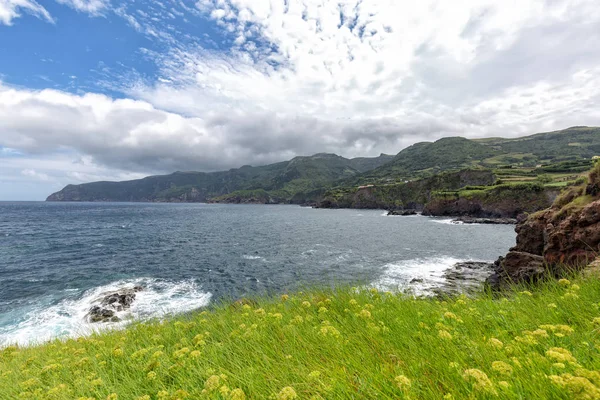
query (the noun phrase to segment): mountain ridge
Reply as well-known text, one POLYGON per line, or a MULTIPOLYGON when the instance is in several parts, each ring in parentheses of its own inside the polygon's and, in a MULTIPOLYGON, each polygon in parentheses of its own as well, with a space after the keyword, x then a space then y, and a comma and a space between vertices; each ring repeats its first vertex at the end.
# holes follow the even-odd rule
POLYGON ((311 203, 319 200, 327 189, 335 187, 353 187, 371 184, 395 184, 430 177, 443 172, 467 169, 490 169, 520 167, 536 167, 545 163, 555 163, 586 159, 600 153, 600 128, 577 126, 558 131, 546 132, 515 138, 468 139, 460 136, 446 137, 433 142, 420 142, 406 148, 395 155, 382 154, 378 157, 359 157, 350 159, 331 153, 318 153, 311 156, 297 156, 290 160, 256 167, 247 165, 226 171, 208 172, 187 171, 164 175, 155 175, 136 180, 117 182, 104 181, 67 186, 60 191, 48 196, 47 201, 215 202, 286 203, 311 203))

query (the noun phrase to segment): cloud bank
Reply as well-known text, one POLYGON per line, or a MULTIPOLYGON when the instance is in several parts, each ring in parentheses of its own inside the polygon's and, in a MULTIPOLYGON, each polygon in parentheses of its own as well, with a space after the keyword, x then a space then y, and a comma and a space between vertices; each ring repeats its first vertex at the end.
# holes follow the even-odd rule
MULTIPOLYGON (((135 3, 121 2, 118 9, 103 0, 56 0, 91 15, 107 14, 124 19, 136 32, 162 44, 159 49, 142 48, 140 53, 157 68, 156 76, 145 76, 134 70, 121 70, 97 85, 122 93, 125 99, 94 93, 69 93, 58 90, 33 90, 0 83, 0 145, 33 157, 83 158, 98 171, 80 177, 103 176, 118 177, 183 170, 220 170, 248 164, 263 164, 324 151, 351 157, 395 153, 412 143, 449 136, 518 136, 575 125, 600 125, 600 52, 596 49, 600 39, 600 11, 595 0, 524 0, 516 3, 486 0, 450 2, 434 0, 417 2, 385 0, 314 1, 199 0, 194 7, 180 2, 155 3, 147 10, 135 9, 135 3), (193 36, 174 22, 210 24, 220 37, 193 36)), ((19 10, 52 20, 35 1, 27 0, 0 0, 0 22, 9 23, 19 10)), ((34 167, 20 177, 58 182, 60 173, 34 167)), ((62 175, 60 184, 74 177, 62 175)))

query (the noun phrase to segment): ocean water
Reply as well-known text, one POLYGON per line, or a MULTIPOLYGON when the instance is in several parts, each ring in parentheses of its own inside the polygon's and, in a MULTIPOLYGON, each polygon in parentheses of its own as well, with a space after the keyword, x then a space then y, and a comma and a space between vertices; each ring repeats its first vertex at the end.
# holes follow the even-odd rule
POLYGON ((114 203, 0 203, 0 346, 12 343, 30 344, 60 337, 83 335, 96 329, 119 326, 124 323, 106 324, 88 324, 84 318, 92 303, 107 291, 141 284, 144 288, 124 318, 152 318, 181 313, 205 307, 212 302, 227 301, 258 294, 287 292, 309 287, 346 284, 372 285, 388 290, 403 290, 412 286, 415 291, 424 291, 439 284, 443 271, 459 261, 493 261, 514 245, 515 235, 512 225, 454 225, 447 220, 420 216, 388 217, 380 210, 332 210, 305 208, 294 206, 114 203), (410 283, 415 277, 424 280, 416 286, 410 283))

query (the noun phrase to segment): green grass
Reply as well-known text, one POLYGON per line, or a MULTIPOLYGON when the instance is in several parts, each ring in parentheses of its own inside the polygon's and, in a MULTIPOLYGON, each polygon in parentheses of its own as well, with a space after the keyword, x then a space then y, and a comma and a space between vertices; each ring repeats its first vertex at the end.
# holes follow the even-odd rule
POLYGON ((31 348, 8 347, 0 352, 0 398, 5 399, 294 399, 399 399, 464 399, 468 398, 539 399, 600 399, 600 309, 600 279, 580 277, 571 282, 546 282, 531 292, 516 290, 501 299, 484 293, 474 298, 460 297, 452 300, 416 299, 402 295, 346 288, 333 291, 314 291, 232 305, 221 305, 204 312, 164 322, 137 323, 122 331, 107 332, 76 340, 58 341, 31 348))

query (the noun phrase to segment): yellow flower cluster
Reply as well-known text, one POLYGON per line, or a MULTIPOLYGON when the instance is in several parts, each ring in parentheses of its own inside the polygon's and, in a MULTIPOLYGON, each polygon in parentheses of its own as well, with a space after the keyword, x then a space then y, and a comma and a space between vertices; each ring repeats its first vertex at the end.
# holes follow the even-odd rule
POLYGON ((452 340, 452 335, 446 330, 439 330, 438 333, 438 337, 445 340, 452 340))
POLYGON ((467 381, 473 383, 473 388, 474 390, 492 394, 497 394, 493 386, 492 382, 489 378, 486 373, 478 369, 466 369, 463 374, 463 378, 467 381))
POLYGON ((293 388, 288 386, 289 387, 285 387, 278 393, 277 398, 277 400, 293 400, 297 398, 298 397, 294 389, 293 388))
POLYGON ((570 351, 566 349, 558 347, 554 347, 546 351, 546 356, 549 358, 558 362, 567 362, 576 363, 577 361, 570 351))
POLYGON ((408 378, 404 375, 400 375, 395 377, 394 381, 397 387, 401 389, 402 390, 406 390, 410 389, 411 385, 411 382, 409 378, 408 378))
POLYGON ((600 388, 599 388, 587 378, 582 376, 577 376, 567 373, 559 376, 557 375, 552 375, 548 377, 552 382, 566 389, 570 392, 574 399, 600 399, 600 388))
POLYGON ((511 375, 513 371, 513 370, 512 366, 505 362, 501 361, 496 361, 492 362, 492 369, 502 375, 511 375))
POLYGON ((498 349, 502 349, 504 346, 503 342, 498 339, 494 338, 490 338, 487 343, 492 347, 498 349))

